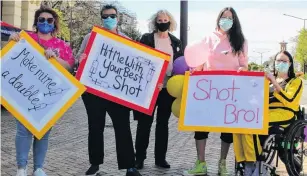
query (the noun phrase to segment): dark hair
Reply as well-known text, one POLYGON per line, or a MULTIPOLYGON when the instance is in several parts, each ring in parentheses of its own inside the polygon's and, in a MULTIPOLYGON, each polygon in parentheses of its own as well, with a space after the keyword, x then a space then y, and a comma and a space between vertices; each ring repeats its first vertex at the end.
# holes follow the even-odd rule
POLYGON ((275 57, 274 59, 273 66, 273 72, 275 77, 276 77, 278 73, 277 72, 275 66, 275 62, 277 58, 278 55, 280 54, 284 54, 288 57, 290 62, 290 66, 288 70, 288 77, 291 78, 291 79, 296 77, 294 70, 294 65, 293 58, 289 52, 284 50, 279 52, 278 52, 275 57))
POLYGON ((114 5, 108 4, 109 5, 104 5, 102 8, 100 14, 102 19, 103 11, 110 9, 114 9, 116 12, 116 14, 118 14, 118 10, 117 9, 114 5))
POLYGON ((232 13, 233 19, 233 24, 232 26, 227 33, 229 40, 230 43, 232 48, 232 52, 236 55, 238 55, 244 51, 244 45, 245 39, 242 31, 240 22, 238 17, 235 11, 232 7, 227 7, 223 9, 222 9, 217 19, 216 26, 217 29, 220 29, 219 22, 222 16, 225 11, 229 11, 232 13))
POLYGON ((37 25, 38 19, 38 18, 40 15, 40 14, 45 12, 51 14, 53 16, 54 20, 54 28, 55 28, 53 32, 52 31, 51 35, 56 36, 57 32, 60 30, 59 21, 59 17, 57 13, 52 9, 48 7, 44 6, 41 6, 40 9, 36 10, 34 17, 33 29, 34 28, 35 28, 37 33, 38 31, 37 25))

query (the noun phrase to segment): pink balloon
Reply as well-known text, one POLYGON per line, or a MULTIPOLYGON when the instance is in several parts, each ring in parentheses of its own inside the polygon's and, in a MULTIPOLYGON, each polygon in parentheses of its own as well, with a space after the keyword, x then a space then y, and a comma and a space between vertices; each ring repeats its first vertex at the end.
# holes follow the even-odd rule
POLYGON ((204 40, 202 41, 193 43, 187 46, 186 47, 184 53, 184 57, 185 55, 186 62, 188 66, 194 68, 199 66, 203 64, 207 61, 209 53, 209 49, 208 44, 204 42, 204 40))

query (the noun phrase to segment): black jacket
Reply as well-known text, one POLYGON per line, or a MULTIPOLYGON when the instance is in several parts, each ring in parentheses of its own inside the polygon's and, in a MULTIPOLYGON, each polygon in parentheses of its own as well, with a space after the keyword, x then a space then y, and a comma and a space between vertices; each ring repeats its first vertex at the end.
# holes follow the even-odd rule
MULTIPOLYGON (((182 45, 180 40, 178 39, 173 35, 169 33, 169 38, 170 36, 171 43, 173 50, 173 61, 178 58, 178 57, 183 56, 183 50, 182 45)), ((152 33, 146 33, 141 37, 140 42, 141 43, 153 48, 155 48, 154 33, 154 32, 152 33)))

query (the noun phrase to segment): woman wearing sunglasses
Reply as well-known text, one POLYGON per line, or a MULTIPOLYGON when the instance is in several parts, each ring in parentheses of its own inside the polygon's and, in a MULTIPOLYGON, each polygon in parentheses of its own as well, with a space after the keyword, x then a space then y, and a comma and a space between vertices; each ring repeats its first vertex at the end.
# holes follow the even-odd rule
MULTIPOLYGON (((56 12, 49 8, 42 7, 36 11, 35 14, 33 27, 35 28, 35 32, 29 32, 28 34, 36 41, 45 49, 45 54, 47 59, 53 57, 64 67, 69 70, 73 67, 74 61, 71 48, 62 40, 56 38, 56 35, 59 30, 59 18, 56 12)), ((28 157, 31 146, 33 136, 31 132, 26 129, 18 120, 17 123, 17 132, 15 141, 16 153, 17 166, 18 166, 17 176, 27 176, 27 169, 28 157)), ((48 140, 50 129, 41 140, 37 140, 39 139, 34 138, 33 147, 33 156, 34 170, 33 176, 46 176, 45 172, 42 169, 47 151, 48 147, 48 140)), ((20 37, 18 33, 15 33, 10 36, 10 40, 19 41, 20 37)))
MULTIPOLYGON (((133 141, 131 133, 130 124, 130 109, 114 102, 110 101, 87 92, 86 92, 81 96, 85 106, 88 118, 88 141, 89 161, 91 165, 85 174, 88 175, 93 175, 99 172, 100 167, 104 162, 104 133, 106 113, 108 113, 112 121, 115 130, 116 150, 117 155, 118 169, 127 169, 126 176, 142 176, 135 167, 135 155, 133 145, 133 141)), ((103 6, 101 10, 101 16, 102 20, 103 28, 111 32, 121 36, 126 37, 124 34, 119 31, 117 26, 118 20, 118 11, 116 7, 112 5, 108 5, 103 6)), ((77 57, 81 61, 87 57, 84 51, 89 40, 91 33, 90 33, 85 36, 78 52, 77 57)))

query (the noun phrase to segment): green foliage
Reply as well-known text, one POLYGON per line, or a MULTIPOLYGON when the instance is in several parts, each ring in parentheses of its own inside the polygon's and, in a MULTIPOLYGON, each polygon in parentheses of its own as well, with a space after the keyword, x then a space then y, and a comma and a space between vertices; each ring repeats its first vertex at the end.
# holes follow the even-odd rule
POLYGON ((70 30, 67 23, 65 22, 64 21, 63 12, 57 9, 52 9, 55 10, 59 17, 59 20, 60 30, 57 35, 57 37, 63 39, 61 40, 69 41, 70 39, 70 30))
POLYGON ((130 38, 136 41, 139 41, 141 37, 142 34, 141 33, 137 28, 135 24, 135 26, 130 25, 132 26, 128 26, 125 28, 121 29, 121 33, 122 32, 130 38))
POLYGON ((263 71, 264 69, 264 67, 255 63, 256 62, 252 62, 248 64, 248 70, 251 71, 263 71))
POLYGON ((91 32, 92 27, 95 25, 101 26, 101 22, 100 11, 101 7, 106 3, 112 3, 118 8, 120 14, 123 10, 126 14, 130 14, 131 22, 127 23, 123 22, 123 18, 119 17, 119 30, 125 34, 133 40, 137 40, 141 37, 141 33, 137 29, 137 21, 135 16, 131 15, 129 11, 123 8, 119 1, 109 2, 96 0, 86 1, 82 0, 68 1, 55 1, 45 0, 40 3, 43 5, 48 6, 56 10, 60 17, 60 21, 61 29, 58 37, 68 41, 70 40, 70 27, 72 26, 71 33, 71 43, 74 54, 76 54, 79 49, 85 35, 91 32))
POLYGON ((306 29, 302 29, 299 34, 297 43, 296 50, 295 58, 300 64, 305 65, 307 64, 307 31, 306 29))

